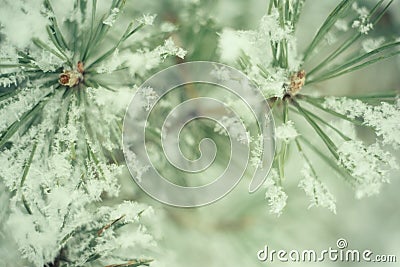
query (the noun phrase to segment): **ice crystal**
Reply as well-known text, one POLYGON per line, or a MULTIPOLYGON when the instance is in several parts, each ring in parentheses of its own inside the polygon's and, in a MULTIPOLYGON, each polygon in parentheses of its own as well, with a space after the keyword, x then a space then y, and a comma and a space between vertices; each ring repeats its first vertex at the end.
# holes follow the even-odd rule
POLYGON ((33 59, 33 64, 35 65, 44 72, 54 72, 54 71, 62 66, 64 62, 57 57, 53 54, 47 51, 42 51, 37 55, 33 55, 34 61, 33 59))
POLYGON ((218 80, 222 81, 226 81, 231 78, 229 70, 225 67, 215 67, 215 69, 211 72, 211 76, 212 75, 218 79, 218 80))
POLYGON ((114 24, 118 14, 120 12, 119 8, 114 8, 111 10, 111 14, 103 21, 103 24, 107 25, 111 27, 114 24))
POLYGON ((135 53, 125 54, 121 55, 121 61, 128 67, 129 71, 132 76, 137 75, 143 76, 149 70, 153 69, 161 64, 163 60, 170 56, 176 56, 182 58, 186 55, 186 51, 180 47, 176 46, 173 40, 170 38, 164 42, 164 45, 158 45, 155 49, 151 50, 147 49, 138 49, 135 53))
POLYGON ((133 167, 132 169, 136 170, 135 171, 135 179, 136 179, 140 182, 141 182, 143 174, 151 167, 149 166, 143 165, 137 158, 136 154, 129 150, 127 151, 126 152, 126 157, 133 167))
POLYGON ((100 73, 107 73, 109 74, 113 72, 122 64, 121 59, 121 58, 119 55, 119 49, 116 49, 110 59, 103 63, 97 68, 97 72, 100 73))
POLYGON ((145 14, 142 18, 138 19, 138 22, 142 23, 146 25, 153 25, 154 21, 156 17, 156 15, 145 14))
POLYGON ((281 28, 279 18, 279 13, 277 9, 274 9, 272 13, 273 14, 265 15, 261 20, 261 21, 258 34, 259 34, 261 39, 262 38, 268 37, 270 38, 272 42, 279 42, 283 40, 288 40, 293 38, 293 28, 289 25, 283 25, 285 26, 281 28))
POLYGON ((251 150, 251 156, 250 161, 251 165, 258 168, 259 166, 260 168, 262 163, 263 147, 263 137, 262 135, 258 135, 256 138, 252 137, 253 138, 250 138, 252 145, 253 143, 253 147, 251 150))
POLYGON ((305 166, 301 172, 302 176, 302 180, 297 185, 305 191, 306 195, 310 197, 311 203, 309 207, 310 208, 314 206, 328 208, 331 212, 336 213, 336 201, 334 197, 328 190, 326 186, 319 180, 314 175, 311 171, 309 166, 305 164, 305 166))
POLYGON ((373 24, 369 21, 369 12, 367 8, 365 7, 359 7, 357 3, 353 3, 352 8, 358 13, 359 17, 358 19, 354 20, 352 24, 352 28, 356 28, 363 34, 368 34, 370 30, 374 29, 373 28, 373 24))
POLYGON ((362 42, 362 46, 365 52, 369 53, 370 52, 378 48, 384 44, 385 40, 385 38, 383 37, 378 37, 380 38, 372 39, 374 38, 369 38, 365 40, 362 42))
POLYGON ((348 22, 346 20, 342 19, 338 19, 335 24, 335 27, 339 30, 344 32, 348 31, 349 27, 348 22))
POLYGON ((282 214, 283 210, 286 205, 286 202, 288 197, 281 186, 277 185, 277 181, 279 180, 279 176, 276 170, 274 169, 273 168, 268 176, 263 186, 267 188, 266 189, 265 197, 268 201, 268 205, 270 206, 270 213, 280 216, 282 214))
POLYGON ((183 49, 179 47, 177 47, 171 37, 165 41, 164 46, 160 46, 158 49, 158 53, 162 56, 174 55, 182 59, 184 58, 187 52, 183 49))
POLYGON ((391 104, 383 102, 379 105, 371 105, 356 99, 351 99, 343 97, 339 98, 335 97, 328 97, 323 104, 324 106, 346 116, 351 119, 362 118, 364 125, 374 128, 378 136, 382 137, 382 143, 391 145, 395 147, 399 147, 400 143, 400 104, 391 104))
POLYGON ((243 121, 235 117, 231 117, 223 116, 220 121, 221 123, 220 125, 219 123, 215 125, 214 132, 218 133, 219 134, 228 135, 227 128, 229 132, 229 136, 233 138, 239 142, 243 144, 245 144, 249 142, 249 134, 248 132, 244 132, 240 129, 243 129, 243 121))
POLYGON ((143 109, 144 107, 146 111, 149 111, 151 107, 154 103, 159 97, 152 87, 145 87, 140 90, 140 93, 143 99, 143 109))
POLYGON ((257 30, 241 31, 234 31, 228 28, 223 30, 220 35, 219 46, 222 60, 228 63, 232 63, 239 62, 245 72, 256 84, 263 91, 266 98, 275 97, 284 97, 284 91, 283 87, 289 78, 292 71, 297 70, 301 62, 298 57, 296 49, 296 39, 294 36, 293 26, 289 23, 282 26, 279 20, 279 13, 277 9, 273 9, 271 13, 264 16, 261 21, 257 30), (287 48, 290 52, 288 56, 289 69, 273 66, 274 51, 267 49, 270 45, 279 43, 283 41, 287 42, 287 48))
POLYGON ((398 169, 397 163, 391 154, 382 150, 377 143, 365 147, 361 141, 346 141, 338 148, 339 158, 339 163, 342 165, 355 177, 354 186, 356 190, 356 197, 361 198, 365 196, 370 196, 379 193, 382 184, 390 182, 387 176, 388 170, 398 169))
POLYGON ((294 122, 293 121, 289 121, 277 127, 275 131, 275 134, 277 138, 282 140, 286 142, 288 142, 294 139, 299 135, 294 126, 294 122))
POLYGON ((160 27, 161 31, 164 32, 172 32, 176 30, 177 28, 177 26, 170 22, 163 22, 160 27))

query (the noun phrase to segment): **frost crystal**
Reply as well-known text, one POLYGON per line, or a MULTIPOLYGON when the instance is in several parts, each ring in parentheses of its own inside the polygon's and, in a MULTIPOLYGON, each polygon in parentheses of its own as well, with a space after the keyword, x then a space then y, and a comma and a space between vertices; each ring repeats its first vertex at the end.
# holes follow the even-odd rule
POLYGON ((13 86, 17 86, 18 84, 18 77, 15 75, 11 75, 7 77, 1 77, 0 80, 0 86, 2 86, 6 88, 7 88, 13 85, 13 86))
POLYGON ((160 27, 162 32, 173 32, 173 31, 177 30, 177 26, 170 22, 163 22, 160 27))
POLYGON ((58 68, 62 67, 63 63, 63 61, 59 58, 55 56, 51 53, 46 51, 40 51, 42 52, 37 55, 33 56, 34 58, 33 64, 34 64, 40 68, 43 72, 52 72, 56 70, 58 68))
POLYGON ((138 19, 139 24, 140 23, 143 23, 145 25, 151 25, 149 26, 153 25, 154 21, 156 17, 156 15, 145 14, 142 18, 138 19))
POLYGON ((359 18, 355 20, 354 20, 352 24, 352 28, 357 28, 359 32, 360 32, 363 34, 368 34, 370 30, 374 29, 373 28, 373 24, 369 22, 369 13, 367 8, 363 7, 359 7, 357 3, 354 3, 352 6, 353 10, 355 10, 357 14, 358 12, 359 18))
POLYGON ((310 168, 307 164, 301 172, 303 179, 299 182, 298 186, 303 189, 308 197, 310 197, 311 203, 309 207, 310 208, 314 206, 328 208, 332 212, 336 214, 336 201, 334 197, 328 190, 326 186, 314 176, 310 169, 310 168))
POLYGON ((240 62, 241 67, 251 80, 263 91, 265 98, 277 97, 282 98, 284 94, 284 87, 290 78, 291 71, 298 71, 301 61, 298 57, 296 46, 296 40, 293 34, 292 26, 288 25, 281 26, 279 20, 279 16, 278 12, 275 8, 272 13, 262 18, 258 29, 254 31, 235 31, 231 29, 225 29, 220 33, 219 48, 222 60, 230 64, 240 62), (270 50, 264 48, 271 46, 271 43, 278 43, 284 40, 287 41, 288 69, 272 66, 274 56, 270 50))
POLYGON ((121 64, 121 58, 119 55, 119 49, 116 49, 110 59, 103 63, 97 68, 97 72, 100 73, 107 73, 109 74, 116 70, 121 64))
POLYGON ((231 63, 236 61, 240 57, 242 49, 245 52, 251 50, 252 44, 250 40, 255 38, 247 38, 252 36, 252 32, 245 32, 237 31, 230 29, 225 29, 220 33, 219 46, 221 55, 221 59, 225 62, 231 63))
POLYGON ((385 38, 384 37, 380 37, 376 39, 371 38, 365 39, 362 43, 362 47, 364 51, 368 53, 378 48, 385 42, 385 38))
POLYGON ((219 80, 222 81, 226 81, 230 79, 230 71, 225 67, 215 67, 215 68, 210 74, 215 77, 219 80))
POLYGON ((383 137, 383 144, 390 144, 396 148, 400 147, 400 101, 393 105, 384 102, 379 106, 370 107, 364 114, 365 123, 369 126, 373 127, 376 131, 377 135, 383 137))
POLYGON ((251 137, 251 142, 253 145, 251 152, 250 162, 252 166, 257 167, 261 167, 262 163, 262 158, 264 149, 263 148, 263 143, 264 145, 263 139, 263 135, 258 135, 258 137, 256 138, 251 137))
POLYGON ((112 9, 110 14, 103 22, 103 24, 107 25, 111 27, 114 24, 118 14, 121 11, 117 8, 113 8, 115 9, 112 9))
POLYGON ((358 28, 359 31, 364 34, 368 34, 370 30, 374 29, 373 28, 373 24, 368 22, 368 20, 364 18, 361 18, 361 20, 355 20, 352 25, 352 28, 358 28))
POLYGON ((348 23, 347 21, 342 19, 338 19, 335 24, 334 26, 339 30, 344 32, 348 31, 349 28, 348 23))
POLYGON ((268 37, 268 35, 272 42, 279 42, 285 39, 287 40, 293 38, 292 33, 293 35, 293 29, 289 25, 285 25, 283 28, 280 26, 279 17, 279 13, 277 9, 274 9, 274 10, 271 15, 265 15, 261 20, 259 31, 259 36, 260 34, 262 38, 268 37))
POLYGON ((215 124, 214 132, 218 133, 219 134, 228 135, 229 131, 231 137, 235 139, 242 144, 245 144, 249 142, 249 134, 250 133, 241 131, 242 128, 243 130, 243 122, 239 119, 235 117, 231 117, 223 116, 220 121, 220 123, 215 124), (227 133, 226 129, 229 129, 227 133))
POLYGON ((364 17, 368 15, 369 13, 367 8, 363 6, 364 7, 360 7, 357 2, 354 2, 352 5, 352 9, 361 16, 365 16, 364 17))
POLYGON ((361 198, 365 196, 370 196, 379 193, 382 183, 388 183, 387 173, 389 169, 399 169, 393 156, 381 149, 378 144, 369 145, 365 147, 361 141, 346 141, 338 149, 339 159, 339 163, 349 171, 355 178, 354 186, 356 191, 356 197, 361 198))
POLYGON ((40 90, 39 91, 39 87, 33 88, 35 89, 29 88, 23 88, 19 94, 13 97, 3 101, 0 103, 1 107, 0 112, 0 116, 2 119, 0 122, 0 132, 4 133, 3 131, 8 127, 16 120, 20 120, 24 113, 33 108, 42 99, 54 89, 52 88, 48 88, 40 90))
POLYGON ((376 130, 376 134, 382 137, 382 142, 393 146, 396 148, 400 146, 400 104, 391 104, 384 102, 377 106, 370 105, 358 100, 349 99, 344 97, 339 98, 335 97, 328 97, 323 104, 325 108, 331 109, 352 119, 358 118, 362 118, 366 126, 372 127, 376 130))
POLYGON ((293 121, 289 121, 285 123, 276 128, 275 133, 276 137, 286 142, 288 142, 294 139, 299 135, 294 126, 294 125, 293 121))
POLYGON ((165 44, 157 47, 154 50, 144 49, 139 50, 135 53, 124 54, 122 57, 123 62, 129 69, 131 76, 138 75, 142 76, 148 71, 153 69, 159 65, 164 60, 169 56, 177 56, 181 58, 184 58, 187 52, 180 47, 176 46, 171 37, 163 43, 165 44))
POLYGON ((162 55, 174 55, 182 59, 184 58, 187 52, 183 49, 179 47, 177 47, 171 37, 165 41, 164 46, 160 46, 158 49, 159 54, 162 55))
POLYGON ((276 180, 277 182, 279 180, 279 176, 276 170, 272 169, 269 174, 264 184, 265 189, 266 187, 266 192, 265 197, 268 201, 268 205, 270 206, 270 213, 275 214, 279 217, 282 213, 283 210, 286 205, 286 202, 288 197, 286 193, 284 192, 282 187, 276 184, 276 180))
POLYGON ((333 44, 338 40, 336 36, 331 32, 330 32, 326 34, 325 39, 325 40, 328 45, 332 45, 333 44))
POLYGON ((145 88, 141 88, 139 92, 142 97, 143 101, 143 108, 148 112, 155 102, 159 97, 152 87, 146 87, 145 88))
MULTIPOLYGON (((355 125, 350 122, 346 120, 336 120, 329 122, 329 123, 341 133, 349 138, 353 140, 357 139, 357 136, 356 129, 355 125)), ((339 145, 343 143, 345 140, 335 131, 333 129, 326 126, 324 128, 326 132, 330 137, 334 143, 339 145)))
POLYGON ((127 160, 130 164, 131 168, 132 166, 131 170, 135 170, 135 173, 132 174, 136 180, 138 180, 140 183, 142 179, 142 175, 151 167, 149 166, 143 165, 137 158, 136 154, 129 150, 127 151, 126 152, 126 156, 127 160))

